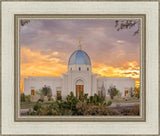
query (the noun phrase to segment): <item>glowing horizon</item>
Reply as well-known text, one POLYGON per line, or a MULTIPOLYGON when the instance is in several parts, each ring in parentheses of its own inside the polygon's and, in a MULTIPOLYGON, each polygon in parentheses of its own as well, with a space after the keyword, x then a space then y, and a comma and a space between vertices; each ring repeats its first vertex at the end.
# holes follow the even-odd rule
POLYGON ((21 92, 25 91, 24 90, 24 78, 27 78, 29 76, 56 76, 60 77, 62 73, 67 72, 68 62, 70 55, 78 48, 78 44, 79 36, 82 36, 81 42, 82 48, 89 56, 91 60, 92 68, 92 72, 98 74, 98 76, 113 77, 130 77, 136 79, 136 86, 139 86, 139 73, 140 75, 139 58, 140 41, 139 34, 133 36, 134 29, 117 32, 114 27, 114 21, 107 20, 103 21, 68 21, 61 20, 51 21, 35 20, 31 20, 30 23, 25 25, 26 26, 21 26, 21 63, 21 92))

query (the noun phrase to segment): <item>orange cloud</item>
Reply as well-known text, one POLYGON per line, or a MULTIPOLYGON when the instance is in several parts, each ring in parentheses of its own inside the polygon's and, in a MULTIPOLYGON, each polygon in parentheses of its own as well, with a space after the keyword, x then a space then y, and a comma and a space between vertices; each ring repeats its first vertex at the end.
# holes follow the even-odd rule
POLYGON ((115 67, 102 64, 98 63, 93 64, 92 72, 93 70, 93 72, 98 74, 99 76, 110 77, 130 77, 136 79, 136 86, 139 86, 139 66, 137 62, 133 61, 134 62, 128 62, 121 67, 115 67))
MULTIPOLYGON (((21 92, 23 92, 24 88, 24 78, 26 78, 29 76, 61 76, 61 74, 67 72, 67 62, 66 62, 60 57, 63 56, 65 55, 59 52, 54 52, 50 50, 46 50, 48 51, 43 53, 39 50, 32 50, 23 46, 21 48, 21 92)), ((92 72, 95 73, 96 73, 100 76, 111 77, 130 77, 136 79, 136 86, 139 86, 139 64, 135 61, 131 61, 133 62, 128 62, 124 64, 120 67, 115 67, 103 64, 97 62, 93 62, 92 68, 92 72)), ((63 58, 67 59, 64 57, 63 57, 63 58)))
POLYGON ((24 47, 22 47, 21 50, 21 92, 23 92, 23 86, 24 78, 25 78, 29 76, 61 76, 62 73, 66 72, 67 68, 67 65, 64 65, 63 61, 59 58, 58 57, 59 53, 57 52, 52 52, 49 54, 41 54, 41 52, 37 50, 38 51, 33 51, 28 48, 24 47))
POLYGON ((119 40, 115 42, 119 43, 124 43, 126 41, 119 40))

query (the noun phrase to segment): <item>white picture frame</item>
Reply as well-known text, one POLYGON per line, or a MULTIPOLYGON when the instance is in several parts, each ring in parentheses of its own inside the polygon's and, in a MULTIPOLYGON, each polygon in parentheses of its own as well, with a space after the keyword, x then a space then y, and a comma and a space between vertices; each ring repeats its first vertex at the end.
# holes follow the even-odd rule
POLYGON ((8 1, 1 1, 1 68, 1 135, 154 135, 158 136, 160 134, 159 130, 160 130, 159 126, 160 122, 159 117, 160 114, 159 109, 159 46, 159 1, 50 1, 17 1, 8 1), (36 121, 38 122, 26 121, 22 121, 16 122, 14 112, 16 107, 15 106, 15 77, 17 77, 17 73, 15 71, 15 57, 14 57, 17 52, 15 50, 15 21, 14 19, 15 15, 19 15, 24 14, 36 15, 41 14, 45 15, 50 14, 97 14, 101 15, 106 14, 120 14, 118 15, 126 14, 130 15, 134 14, 141 15, 145 15, 146 19, 146 40, 145 44, 146 50, 145 54, 146 81, 146 90, 145 88, 146 98, 145 111, 146 113, 145 120, 137 122, 138 121, 127 121, 127 116, 125 121, 106 121, 102 122, 94 121, 83 122, 75 121, 59 122, 61 121, 54 122, 36 121))

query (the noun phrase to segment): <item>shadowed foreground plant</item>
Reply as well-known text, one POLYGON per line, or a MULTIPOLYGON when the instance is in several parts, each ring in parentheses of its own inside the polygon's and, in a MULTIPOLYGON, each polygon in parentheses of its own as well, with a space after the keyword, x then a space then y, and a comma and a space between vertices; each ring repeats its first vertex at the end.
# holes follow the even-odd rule
POLYGON ((58 115, 56 116, 63 115, 67 116, 74 115, 83 115, 87 116, 92 115, 98 116, 99 115, 110 115, 108 116, 115 115, 139 115, 139 105, 137 105, 134 107, 130 109, 122 107, 121 111, 114 109, 109 109, 111 108, 107 107, 113 103, 110 101, 107 103, 100 97, 98 95, 90 96, 89 99, 87 94, 84 94, 84 97, 81 96, 78 98, 74 96, 73 92, 71 92, 70 95, 67 96, 65 100, 56 100, 52 102, 49 103, 43 102, 38 101, 34 106, 33 110, 34 110, 33 112, 29 111, 28 114, 29 115, 58 115))
POLYGON ((84 115, 88 107, 87 106, 87 102, 86 101, 84 102, 80 101, 76 104, 77 114, 78 115, 84 115))
POLYGON ((109 108, 107 106, 103 105, 98 106, 92 105, 91 106, 90 105, 85 113, 85 115, 109 115, 109 108))
POLYGON ((25 94, 23 92, 20 96, 20 98, 21 102, 25 102, 25 94))
POLYGON ((109 106, 113 103, 111 101, 108 101, 107 106, 109 106))
POLYGON ((134 107, 130 108, 123 107, 121 111, 121 114, 124 115, 139 115, 139 105, 135 105, 134 107))
POLYGON ((135 105, 134 107, 130 109, 129 115, 139 115, 139 111, 140 109, 139 105, 135 105))

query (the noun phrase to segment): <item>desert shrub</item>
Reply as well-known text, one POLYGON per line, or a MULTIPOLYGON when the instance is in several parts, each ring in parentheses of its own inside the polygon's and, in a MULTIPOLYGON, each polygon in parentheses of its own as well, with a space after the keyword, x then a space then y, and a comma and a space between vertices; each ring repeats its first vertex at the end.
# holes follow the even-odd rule
POLYGON ((122 106, 121 114, 126 116, 127 115, 129 114, 130 110, 129 108, 123 107, 122 106))
POLYGON ((34 105, 33 109, 36 111, 42 107, 42 104, 39 102, 38 102, 34 105))
POLYGON ((82 96, 82 92, 80 92, 79 95, 78 99, 77 97, 76 97, 79 101, 83 101, 81 102, 87 101, 87 103, 89 103, 88 94, 84 94, 84 96, 82 96))
POLYGON ((48 101, 52 101, 52 95, 50 94, 48 94, 48 101))
POLYGON ((73 92, 71 92, 70 95, 67 96, 65 100, 57 100, 52 102, 49 106, 49 108, 53 110, 52 113, 52 115, 54 110, 54 116, 55 114, 58 115, 73 115, 77 113, 76 105, 79 100, 73 95, 73 92))
POLYGON ((109 106, 103 105, 97 106, 98 108, 98 115, 109 115, 110 111, 111 110, 107 107, 109 106))
MULTIPOLYGON (((88 94, 84 94, 84 98, 83 96, 84 100, 86 100, 87 102, 88 98, 88 94)), ((88 100, 88 102, 89 102, 89 101, 88 100)))
POLYGON ((135 105, 134 107, 130 108, 123 107, 121 111, 121 114, 125 116, 128 115, 139 115, 139 105, 135 105))
POLYGON ((44 100, 43 99, 39 99, 38 102, 43 102, 44 100))
POLYGON ((93 96, 90 96, 89 99, 89 103, 93 103, 93 96))
POLYGON ((119 91, 117 90, 115 86, 110 86, 108 90, 109 96, 110 94, 111 99, 114 99, 114 96, 118 95, 119 91))
POLYGON ((94 105, 89 105, 87 108, 87 109, 84 114, 87 115, 109 115, 110 111, 111 110, 107 107, 109 106, 103 105, 98 105, 100 106, 94 105))
POLYGON ((139 115, 139 109, 140 111, 139 105, 135 105, 134 107, 130 109, 129 115, 139 115))
POLYGON ((86 102, 79 101, 76 105, 77 115, 84 115, 87 109, 87 102, 85 101, 86 102))
POLYGON ((119 92, 120 91, 116 89, 114 93, 114 96, 117 96, 119 92))
POLYGON ((133 97, 135 94, 135 90, 131 87, 129 91, 130 96, 133 97))
POLYGON ((116 104, 116 107, 119 108, 120 106, 120 104, 116 104))
POLYGON ((25 95, 25 101, 27 102, 31 102, 31 95, 25 95))
POLYGON ((35 111, 36 115, 58 115, 57 111, 55 109, 51 108, 49 108, 51 107, 47 105, 43 105, 40 103, 36 103, 35 107, 34 105, 34 111, 35 109, 34 113, 35 111))
POLYGON ((50 87, 45 85, 42 89, 41 91, 44 96, 48 96, 52 95, 52 93, 50 87))
POLYGON ((27 115, 36 115, 36 112, 32 111, 31 110, 30 108, 29 111, 28 110, 27 115))
POLYGON ((99 96, 96 94, 93 95, 95 96, 90 96, 88 100, 89 103, 92 103, 96 105, 102 104, 106 104, 103 98, 99 96))
POLYGON ((72 115, 72 111, 70 110, 65 110, 64 115, 72 115))
POLYGON ((140 87, 135 87, 135 95, 139 100, 140 96, 140 87))
POLYGON ((55 101, 49 105, 48 108, 51 109, 52 109, 52 114, 55 115, 62 115, 61 112, 62 112, 59 106, 59 102, 57 101, 55 101))
POLYGON ((98 115, 98 107, 94 105, 90 106, 88 106, 88 107, 84 114, 87 115, 98 115))
POLYGON ((119 90, 117 95, 120 99, 122 95, 122 94, 119 90))
POLYGON ((73 92, 70 92, 70 95, 68 95, 65 101, 66 104, 70 110, 72 110, 76 112, 76 104, 78 103, 80 98, 78 100, 78 98, 74 96, 73 92))
POLYGON ((121 114, 118 110, 114 109, 113 109, 109 111, 109 115, 121 115, 121 114))
POLYGON ((50 97, 49 96, 48 101, 53 101, 53 99, 54 98, 50 97))
POLYGON ((25 94, 23 92, 20 96, 20 98, 21 102, 25 102, 25 94))
POLYGON ((51 101, 51 97, 48 97, 48 101, 51 101))
POLYGON ((112 103, 112 101, 108 101, 107 106, 110 106, 112 103))
POLYGON ((51 106, 43 106, 43 110, 41 111, 42 113, 40 114, 47 115, 57 115, 57 111, 55 109, 51 108, 49 107, 51 106), (45 112, 44 113, 44 111, 45 111, 45 112))
POLYGON ((62 100, 62 96, 57 96, 57 100, 62 100))
POLYGON ((117 115, 138 115, 139 113, 139 105, 134 106, 134 107, 129 109, 129 108, 124 107, 119 111, 115 109, 110 109, 108 106, 112 104, 111 100, 106 103, 102 98, 95 94, 94 96, 90 96, 89 99, 87 94, 84 94, 84 97, 78 97, 78 98, 74 96, 73 92, 72 91, 66 98, 65 100, 58 100, 46 103, 40 102, 40 101, 36 103, 33 109, 34 110, 32 114, 31 110, 29 113, 31 115, 69 115, 84 115, 88 116, 89 115, 97 115, 95 116, 102 115, 108 115, 112 116, 117 115))

